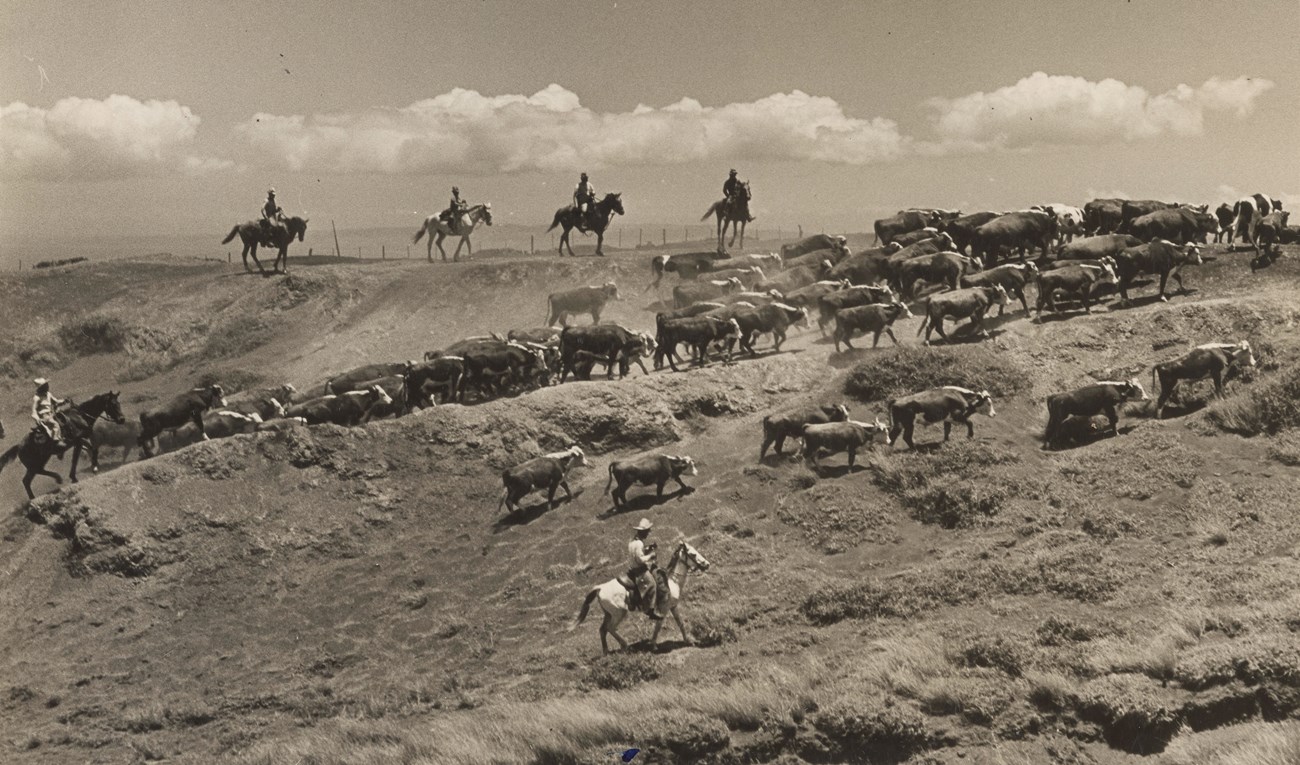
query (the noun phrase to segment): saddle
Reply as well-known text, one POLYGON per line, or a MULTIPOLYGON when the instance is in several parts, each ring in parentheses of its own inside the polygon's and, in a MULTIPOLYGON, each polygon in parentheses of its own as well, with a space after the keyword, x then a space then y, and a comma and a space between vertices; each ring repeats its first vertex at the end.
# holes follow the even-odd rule
MULTIPOLYGON (((628 590, 628 611, 640 611, 655 619, 663 619, 663 614, 657 613, 651 607, 650 601, 642 596, 639 587, 640 576, 644 573, 644 569, 634 567, 629 569, 624 575, 617 577, 617 582, 628 590)), ((669 595, 667 572, 656 567, 652 573, 656 583, 656 593, 655 604, 661 604, 665 602, 669 595)))

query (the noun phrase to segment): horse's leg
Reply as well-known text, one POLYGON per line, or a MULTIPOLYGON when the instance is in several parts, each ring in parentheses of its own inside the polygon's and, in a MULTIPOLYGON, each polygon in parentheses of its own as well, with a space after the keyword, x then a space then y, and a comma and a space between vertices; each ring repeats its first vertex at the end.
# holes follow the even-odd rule
POLYGON ((254 263, 257 267, 259 273, 265 277, 268 276, 256 254, 257 246, 255 242, 252 246, 251 253, 254 263))
POLYGON ((69 471, 69 477, 72 483, 78 483, 77 472, 77 467, 79 463, 79 459, 83 448, 80 443, 76 443, 73 447, 73 453, 69 471))
POLYGON ((663 623, 663 619, 656 619, 654 622, 654 626, 651 638, 651 649, 654 650, 657 646, 657 642, 663 623))
POLYGON ((602 621, 599 632, 602 648, 602 655, 608 655, 609 651, 607 644, 608 626, 610 619, 609 615, 607 612, 602 621))
POLYGON ((603 245, 603 230, 601 230, 596 232, 598 237, 598 240, 595 254, 601 257, 605 257, 602 249, 603 245))
POLYGON ((453 257, 453 262, 459 262, 459 253, 466 242, 466 238, 462 236, 459 241, 457 247, 454 252, 453 257))
POLYGON ((251 244, 245 243, 241 256, 244 268, 247 273, 252 273, 248 265, 248 257, 251 244))
POLYGON ((426 240, 427 248, 427 258, 428 262, 432 263, 432 252, 434 245, 435 234, 432 232, 428 232, 428 236, 426 240))
POLYGON ((744 234, 746 223, 746 221, 742 219, 739 223, 740 229, 740 234, 739 238, 740 242, 740 247, 743 251, 744 245, 744 234))
MULTIPOLYGON (((571 229, 566 228, 561 238, 561 248, 567 247, 569 256, 574 257, 576 256, 572 248, 570 240, 570 235, 571 229)), ((563 255, 563 249, 561 251, 561 255, 563 255)))
POLYGON ((39 471, 28 468, 22 482, 29 499, 34 499, 34 493, 31 487, 32 480, 39 471))
POLYGON ((621 623, 627 612, 623 610, 622 615, 616 616, 612 614, 606 613, 606 631, 616 639, 623 650, 628 649, 628 642, 618 633, 617 628, 621 623))
POLYGON ((442 245, 442 242, 446 235, 439 231, 435 241, 437 247, 440 253, 443 262, 447 262, 447 257, 444 249, 442 245))
POLYGON ((695 646, 695 641, 688 635, 683 622, 678 612, 676 605, 674 605, 670 612, 680 630, 684 642, 690 646, 695 646))
POLYGON ((472 242, 467 234, 463 239, 463 241, 467 248, 467 257, 472 257, 473 253, 472 246, 472 242))

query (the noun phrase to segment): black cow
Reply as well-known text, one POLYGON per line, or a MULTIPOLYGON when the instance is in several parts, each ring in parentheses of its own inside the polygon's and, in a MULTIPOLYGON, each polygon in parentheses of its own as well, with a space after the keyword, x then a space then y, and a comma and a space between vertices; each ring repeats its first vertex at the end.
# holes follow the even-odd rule
POLYGON ((550 294, 548 298, 548 312, 547 325, 566 324, 569 314, 581 314, 588 313, 592 316, 593 324, 599 324, 600 316, 607 301, 620 299, 616 284, 612 280, 600 286, 588 286, 550 294))
POLYGON ((1192 244, 1181 247, 1169 241, 1157 239, 1147 244, 1125 250, 1114 256, 1114 266, 1122 305, 1129 305, 1128 291, 1135 277, 1139 274, 1159 275, 1159 300, 1167 303, 1166 286, 1169 277, 1173 276, 1178 285, 1179 294, 1185 294, 1186 290, 1179 271, 1183 265, 1201 265, 1203 261, 1196 246, 1192 244))
POLYGON ((878 303, 891 303, 896 301, 896 296, 892 289, 882 284, 860 285, 828 293, 817 299, 819 331, 825 336, 825 329, 835 318, 838 312, 842 309, 878 303))
POLYGON ((960 278, 967 273, 980 270, 980 265, 975 259, 953 252, 941 252, 930 255, 919 256, 904 262, 898 267, 897 282, 904 298, 910 300, 914 298, 916 281, 922 281, 946 285, 952 290, 957 289, 960 278))
MULTIPOLYGON (((773 337, 774 350, 779 352, 782 344, 787 338, 787 329, 793 325, 808 326, 807 310, 779 303, 772 303, 761 306, 743 308, 723 318, 731 318, 737 321, 740 331, 738 339, 740 346, 752 356, 758 355, 753 346, 759 334, 771 333, 773 337)), ((728 352, 731 352, 731 341, 728 341, 728 352)))
POLYGON ((881 334, 885 332, 897 346, 898 342, 892 330, 892 323, 901 316, 912 318, 913 316, 907 306, 899 302, 892 303, 879 303, 840 309, 835 316, 836 325, 833 335, 835 350, 838 354, 841 341, 849 349, 853 349, 850 340, 856 334, 873 333, 873 341, 872 348, 876 348, 881 334))
POLYGON ((795 307, 809 308, 817 305, 821 297, 847 288, 851 285, 848 279, 836 281, 824 280, 790 292, 784 295, 782 302, 795 307))
POLYGON ((165 403, 140 413, 140 433, 137 443, 144 459, 153 456, 149 444, 161 431, 174 429, 192 422, 202 440, 207 440, 202 417, 207 410, 226 407, 224 391, 220 385, 214 384, 193 389, 177 396, 165 403))
POLYGON ((953 250, 958 252, 965 253, 970 245, 977 228, 1001 216, 1002 212, 982 211, 959 217, 943 225, 942 231, 950 236, 953 242, 953 250))
POLYGON ((1058 221, 1054 211, 1050 207, 1043 210, 1032 210, 1007 213, 984 224, 976 229, 971 242, 971 256, 983 259, 987 267, 992 267, 1002 251, 1018 250, 1020 258, 1024 259, 1027 250, 1037 247, 1041 249, 1041 254, 1046 257, 1049 247, 1058 234, 1058 221))
POLYGON ((1103 198, 1090 201, 1084 207, 1084 226, 1086 234, 1091 236, 1115 233, 1119 230, 1122 219, 1122 206, 1126 200, 1115 198, 1103 198))
POLYGON ((924 424, 944 423, 944 442, 948 440, 953 422, 966 424, 969 438, 973 438, 973 423, 969 420, 974 414, 981 413, 991 417, 996 416, 991 396, 987 391, 976 392, 957 386, 945 386, 887 401, 890 428, 888 441, 891 446, 897 442, 900 432, 907 446, 915 448, 912 438, 916 418, 920 416, 924 424))
POLYGON ((409 365, 405 371, 406 387, 406 402, 408 409, 418 405, 423 406, 433 403, 431 393, 440 393, 442 403, 461 400, 461 387, 466 373, 464 356, 441 356, 421 363, 409 365))
POLYGON ((1189 207, 1177 207, 1157 210, 1130 221, 1127 231, 1146 243, 1156 239, 1163 239, 1179 243, 1206 242, 1208 235, 1216 231, 1218 224, 1213 214, 1199 211, 1189 207))
POLYGON ((634 332, 618 325, 601 325, 586 327, 566 327, 560 337, 560 382, 564 382, 568 374, 575 371, 576 352, 582 350, 605 358, 608 369, 607 377, 612 380, 615 364, 619 365, 621 377, 626 376, 629 364, 634 361, 642 370, 644 374, 649 374, 641 360, 642 356, 652 354, 655 348, 654 340, 643 333, 634 332))
POLYGON ((941 252, 952 251, 953 243, 949 235, 945 233, 941 233, 936 237, 922 241, 899 250, 887 256, 879 267, 880 272, 891 285, 896 287, 898 271, 902 264, 916 257, 933 254, 941 252))
POLYGON ((464 400, 466 390, 471 386, 475 387, 481 396, 499 395, 512 383, 540 383, 549 372, 542 347, 506 341, 498 345, 484 345, 466 350, 461 354, 465 361, 465 374, 459 397, 464 400))
POLYGON ((1057 441, 1064 423, 1070 416, 1088 418, 1103 414, 1107 417, 1111 433, 1117 433, 1118 406, 1130 400, 1147 401, 1149 397, 1137 379, 1125 381, 1105 381, 1084 386, 1068 392, 1049 395, 1046 401, 1048 420, 1044 436, 1044 448, 1048 448, 1057 441))
POLYGON ((1194 381, 1213 378, 1216 395, 1222 396, 1222 385, 1227 375, 1244 367, 1255 367, 1256 361, 1248 340, 1235 343, 1212 343, 1202 345, 1175 359, 1154 364, 1152 370, 1152 382, 1154 387, 1158 383, 1160 391, 1156 406, 1155 417, 1159 419, 1166 404, 1174 394, 1180 382, 1184 380, 1194 381))
POLYGON ((875 221, 874 226, 876 237, 880 244, 885 245, 889 244, 896 236, 927 227, 940 228, 943 223, 960 216, 960 212, 951 212, 934 209, 911 209, 900 211, 890 218, 875 221))
POLYGON ((810 236, 793 243, 782 245, 779 252, 784 260, 788 260, 810 252, 819 250, 841 248, 845 246, 847 240, 842 236, 834 236, 823 234, 810 236))
MULTIPOLYGON (((884 279, 887 273, 887 262, 891 256, 902 251, 902 247, 895 242, 884 247, 861 251, 841 261, 825 273, 824 280, 833 281, 846 280, 855 285, 869 284, 884 279)), ((942 241, 924 249, 934 251, 942 251, 942 241)), ((923 254, 919 248, 910 252, 909 256, 923 254)))
POLYGON ((653 280, 643 292, 659 287, 665 272, 677 272, 682 279, 693 280, 701 273, 712 270, 714 260, 729 260, 731 255, 715 252, 696 252, 654 256, 651 262, 651 268, 653 280))
POLYGON ((710 301, 731 293, 745 289, 742 283, 737 277, 724 280, 712 280, 678 285, 673 288, 673 308, 683 308, 698 302, 710 301))
POLYGON ((1043 306, 1048 306, 1054 312, 1058 311, 1055 300, 1057 292, 1080 299, 1086 313, 1090 314, 1093 294, 1098 284, 1116 282, 1116 277, 1113 265, 1114 259, 1103 258, 1101 267, 1078 264, 1039 273, 1036 279, 1038 290, 1035 321, 1041 321, 1043 306))
POLYGON ((1231 247, 1235 235, 1234 226, 1234 222, 1236 218, 1236 214, 1231 206, 1226 203, 1222 203, 1214 212, 1218 226, 1214 240, 1216 244, 1224 241, 1226 236, 1226 244, 1231 247))
POLYGON ((604 493, 609 494, 613 485, 613 499, 615 510, 627 506, 626 492, 629 487, 635 485, 647 486, 656 485, 656 497, 662 498, 665 484, 670 480, 675 481, 685 493, 693 490, 682 481, 682 475, 692 476, 699 475, 694 460, 688 456, 658 455, 645 455, 639 457, 611 462, 608 469, 609 477, 604 493))
MULTIPOLYGON (((676 319, 665 319, 657 316, 658 334, 656 340, 659 352, 667 357, 670 367, 675 371, 679 371, 675 364, 677 357, 676 348, 679 343, 686 343, 691 347, 695 363, 702 366, 707 365, 709 345, 719 341, 725 342, 740 338, 740 327, 734 319, 726 320, 716 317, 706 315, 676 319)), ((730 361, 730 353, 726 352, 725 359, 730 361)))
POLYGON ((1131 233, 1130 228, 1134 220, 1155 211, 1176 208, 1179 204, 1163 202, 1156 200, 1124 200, 1121 204, 1121 211, 1120 224, 1118 229, 1119 233, 1131 233))
POLYGON ((566 480, 567 473, 573 466, 585 466, 587 462, 583 450, 575 444, 565 451, 553 453, 531 459, 514 467, 502 471, 503 488, 498 507, 498 513, 503 505, 511 514, 519 510, 519 500, 535 489, 547 489, 547 501, 548 510, 554 508, 554 496, 558 488, 563 488, 567 499, 572 500, 572 494, 566 480))
POLYGON ((918 329, 917 335, 925 334, 925 344, 929 345, 932 330, 938 333, 941 338, 948 339, 942 325, 945 318, 951 318, 958 321, 969 316, 969 325, 976 331, 983 333, 982 322, 987 309, 995 304, 1005 306, 1008 301, 1007 292, 999 283, 992 286, 964 288, 931 296, 926 302, 925 316, 918 329))
POLYGON ((1055 256, 1057 261, 1074 260, 1098 260, 1108 256, 1113 256, 1122 250, 1142 244, 1141 240, 1130 234, 1102 234, 1076 240, 1062 247, 1055 256))
MULTIPOLYGON (((1024 292, 1025 284, 1037 277, 1038 269, 1032 261, 1021 264, 1005 264, 983 271, 962 276, 958 286, 965 288, 1002 286, 1009 297, 1014 296, 1019 299, 1025 312, 1028 313, 1027 301, 1024 292)), ((999 303, 998 316, 1004 315, 1005 304, 999 303)))
POLYGON ((877 419, 871 423, 850 420, 820 424, 809 424, 804 426, 802 432, 803 443, 802 452, 806 463, 813 467, 818 467, 817 458, 822 451, 831 454, 847 452, 849 468, 854 467, 857 450, 870 445, 877 436, 887 436, 888 427, 877 419))
POLYGON ((762 421, 764 438, 760 451, 760 461, 764 458, 768 447, 774 445, 776 454, 780 455, 786 438, 802 438, 804 425, 847 421, 849 417, 848 409, 842 404, 834 405, 814 405, 782 414, 765 416, 762 421))
POLYGON ((366 420, 372 407, 380 403, 387 405, 392 404, 392 399, 380 385, 373 385, 364 390, 324 396, 293 405, 286 410, 286 418, 302 417, 311 425, 330 423, 347 427, 354 427, 366 420))

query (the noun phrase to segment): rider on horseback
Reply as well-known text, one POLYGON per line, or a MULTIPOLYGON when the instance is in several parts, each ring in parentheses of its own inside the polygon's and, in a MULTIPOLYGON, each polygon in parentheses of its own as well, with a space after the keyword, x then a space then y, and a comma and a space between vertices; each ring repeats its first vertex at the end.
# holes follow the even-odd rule
POLYGON ((270 188, 267 193, 267 198, 260 212, 260 221, 264 239, 266 239, 265 246, 272 246, 269 242, 269 238, 272 232, 272 228, 275 224, 283 219, 283 211, 278 205, 275 198, 275 188, 270 188))
POLYGON ((575 207, 578 208, 581 225, 585 227, 587 225, 588 213, 595 201, 595 193, 594 188, 589 181, 587 173, 583 172, 580 177, 580 181, 575 188, 573 199, 575 207))
MULTIPOLYGON (((743 196, 743 187, 737 176, 737 171, 734 168, 730 170, 729 178, 724 182, 723 189, 724 197, 729 206, 735 209, 735 205, 743 205, 746 201, 743 196)), ((756 219, 745 210, 745 212, 748 218, 748 222, 752 222, 756 219)))
POLYGON ((635 537, 628 545, 630 565, 627 574, 633 585, 629 610, 644 610, 647 615, 658 616, 656 611, 659 601, 658 590, 665 585, 656 580, 663 579, 663 573, 657 565, 654 543, 645 543, 654 524, 644 517, 635 528, 635 537))
POLYGON ((44 378, 38 378, 34 381, 37 386, 32 405, 32 416, 36 423, 36 430, 43 433, 54 444, 61 449, 66 448, 67 444, 63 441, 61 424, 55 415, 59 406, 66 404, 66 400, 57 398, 51 393, 49 381, 44 378))
POLYGON ((450 199, 449 206, 441 212, 439 218, 447 224, 452 234, 455 234, 459 224, 460 216, 468 210, 468 206, 460 197, 458 186, 453 186, 451 190, 452 195, 450 199))

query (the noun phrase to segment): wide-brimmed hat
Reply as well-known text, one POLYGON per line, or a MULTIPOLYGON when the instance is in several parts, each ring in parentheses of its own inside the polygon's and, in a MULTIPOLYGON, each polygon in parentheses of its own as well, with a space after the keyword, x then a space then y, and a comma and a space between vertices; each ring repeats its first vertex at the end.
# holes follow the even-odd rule
POLYGON ((268 188, 268 195, 274 195, 276 192, 274 188, 270 188, 269 190, 268 188))
POLYGON ((50 382, 45 378, 39 377, 34 380, 34 383, 38 388, 46 385, 50 382))
POLYGON ((646 530, 650 530, 653 526, 652 522, 647 519, 642 518, 638 524, 634 528, 634 530, 641 531, 646 530))
POLYGON ((730 170, 730 175, 735 175, 737 174, 737 170, 733 169, 730 170))

